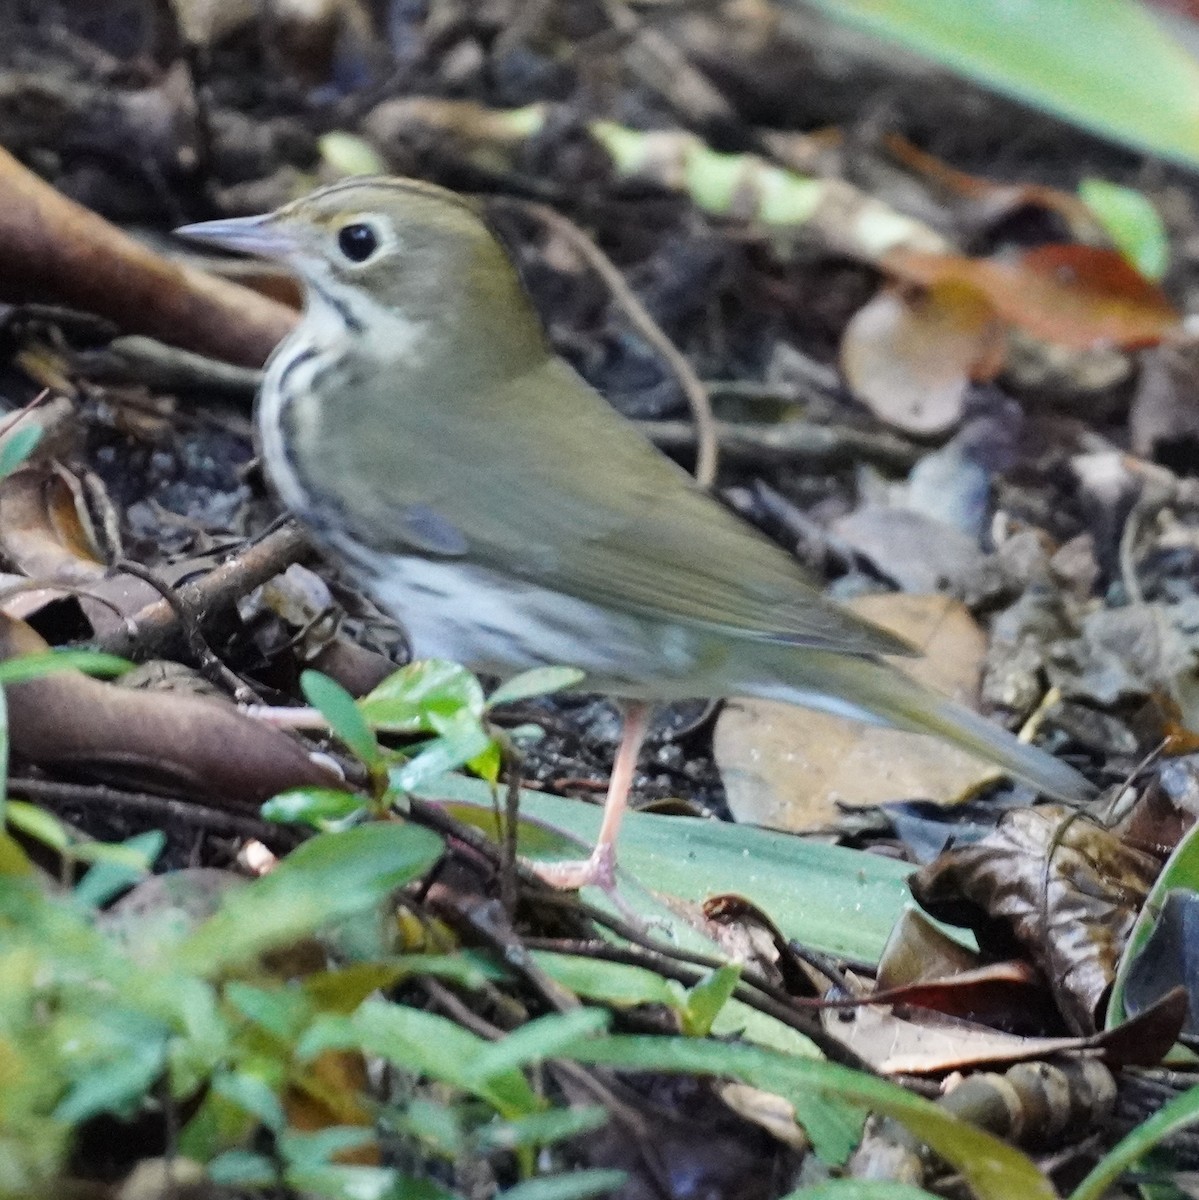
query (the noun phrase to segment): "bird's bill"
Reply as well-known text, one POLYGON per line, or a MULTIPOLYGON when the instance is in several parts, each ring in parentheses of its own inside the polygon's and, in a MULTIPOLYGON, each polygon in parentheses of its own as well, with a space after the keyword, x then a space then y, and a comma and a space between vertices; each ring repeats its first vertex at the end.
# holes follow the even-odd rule
POLYGON ((175 230, 175 235, 213 246, 266 258, 287 258, 298 249, 294 236, 276 221, 272 213, 261 216, 222 219, 186 225, 175 230))

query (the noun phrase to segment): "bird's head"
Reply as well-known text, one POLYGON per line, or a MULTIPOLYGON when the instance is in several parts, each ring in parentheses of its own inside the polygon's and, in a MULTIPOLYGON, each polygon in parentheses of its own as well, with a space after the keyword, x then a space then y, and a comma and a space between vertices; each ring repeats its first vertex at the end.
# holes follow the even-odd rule
POLYGON ((441 321, 451 312, 472 311, 484 326, 504 315, 509 322, 528 309, 513 264, 490 230, 475 202, 432 184, 400 178, 355 178, 329 185, 265 215, 217 220, 186 226, 175 232, 189 239, 282 262, 298 275, 309 291, 341 311, 351 329, 371 322, 362 309, 374 303, 412 320, 441 321))

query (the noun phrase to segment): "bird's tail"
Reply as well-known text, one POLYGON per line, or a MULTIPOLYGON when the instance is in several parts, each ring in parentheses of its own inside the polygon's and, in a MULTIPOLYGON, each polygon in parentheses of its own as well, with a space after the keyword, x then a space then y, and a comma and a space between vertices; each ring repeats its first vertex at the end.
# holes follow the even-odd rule
POLYGON ((767 669, 779 683, 778 688, 753 688, 754 693, 900 729, 937 736, 955 744, 1047 794, 1064 801, 1083 802, 1094 796, 1095 788, 1073 768, 1035 747, 1021 742, 1001 726, 929 688, 881 661, 807 649, 788 657, 774 651, 767 669))

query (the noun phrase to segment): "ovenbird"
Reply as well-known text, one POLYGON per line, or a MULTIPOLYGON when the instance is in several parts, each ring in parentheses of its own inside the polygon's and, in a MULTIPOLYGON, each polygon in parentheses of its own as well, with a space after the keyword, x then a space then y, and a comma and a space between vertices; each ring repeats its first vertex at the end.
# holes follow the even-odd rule
POLYGON ((651 701, 753 694, 947 738, 1056 797, 1080 801, 1092 790, 1075 770, 895 670, 879 656, 911 652, 904 642, 822 599, 790 556, 726 510, 653 446, 552 351, 515 269, 474 203, 440 187, 401 178, 343 180, 264 216, 207 222, 178 231, 207 243, 284 261, 306 285, 306 314, 269 360, 256 412, 263 462, 280 497, 386 610, 404 621, 417 654, 461 661, 480 673, 506 676, 541 664, 564 664, 585 670, 588 687, 626 701, 626 723, 596 848, 589 860, 545 873, 560 886, 612 882, 613 848, 651 701))

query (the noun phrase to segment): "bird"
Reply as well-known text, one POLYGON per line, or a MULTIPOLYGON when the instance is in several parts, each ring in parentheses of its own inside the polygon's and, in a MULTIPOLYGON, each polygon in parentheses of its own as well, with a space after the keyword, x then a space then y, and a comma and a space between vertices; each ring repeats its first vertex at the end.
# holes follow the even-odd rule
POLYGON ((367 594, 404 625, 417 656, 449 659, 499 679, 548 664, 579 668, 585 689, 616 698, 625 716, 596 844, 586 860, 539 865, 538 873, 556 887, 615 886, 616 842, 652 705, 690 698, 757 697, 782 701, 946 739, 1057 799, 1083 803, 1095 790, 1074 768, 901 672, 887 658, 914 652, 906 642, 826 599, 793 556, 733 513, 655 446, 554 351, 513 260, 486 218, 481 202, 422 180, 351 176, 267 213, 202 222, 176 231, 188 239, 281 262, 300 279, 306 296, 303 316, 266 363, 254 421, 264 470, 279 499, 367 594))

